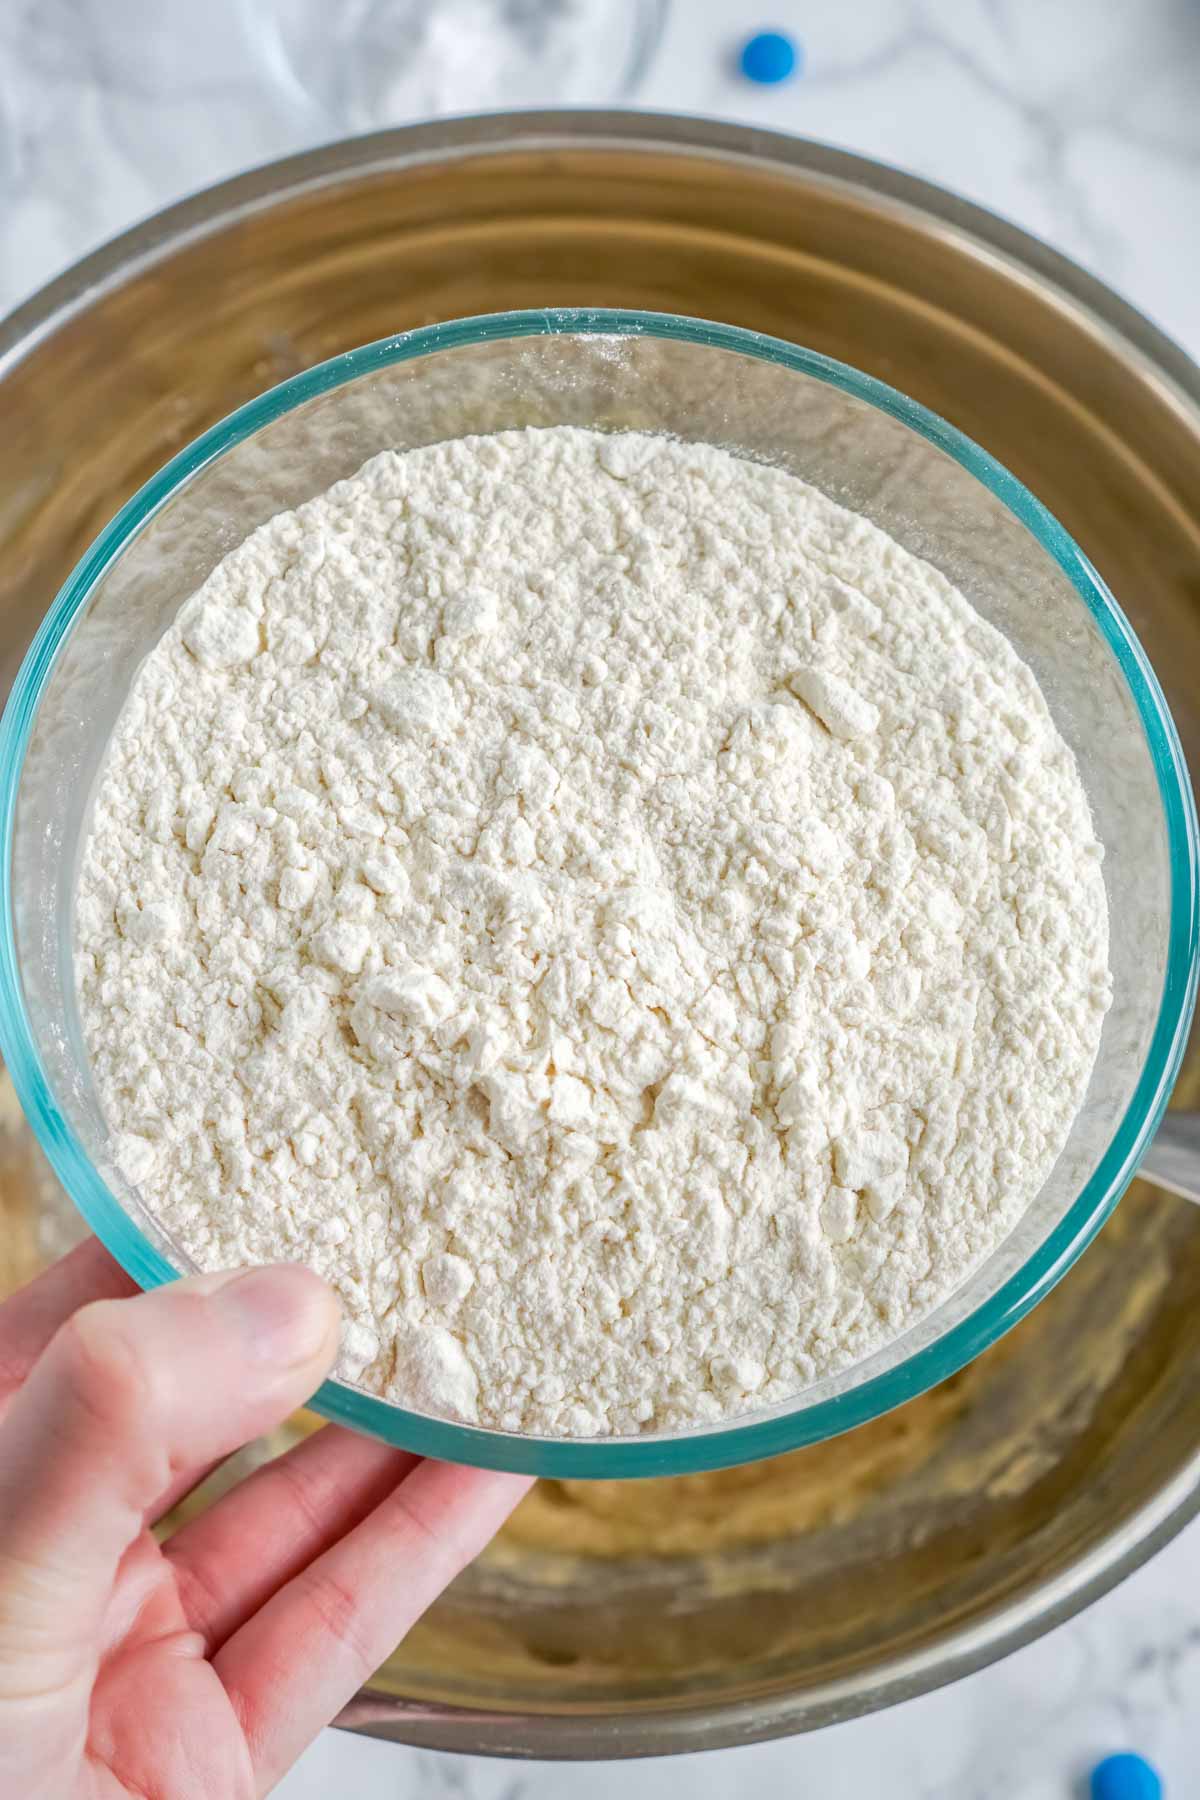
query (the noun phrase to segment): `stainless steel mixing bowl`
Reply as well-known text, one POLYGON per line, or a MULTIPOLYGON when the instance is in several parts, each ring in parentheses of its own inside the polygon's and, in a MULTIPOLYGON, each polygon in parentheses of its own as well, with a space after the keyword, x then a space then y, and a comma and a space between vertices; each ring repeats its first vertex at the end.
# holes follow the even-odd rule
MULTIPOLYGON (((187 439, 278 377, 367 339, 450 316, 549 304, 605 304, 706 315, 769 332, 865 368, 947 417, 1014 470, 1062 520, 1124 603, 1159 672, 1189 753, 1200 758, 1200 376, 1183 354, 1100 285, 1011 227, 912 179, 829 150, 736 127, 632 115, 569 115, 459 121, 366 138, 256 172, 168 212, 91 258, 20 310, 1 336, 0 621, 7 678, 65 572, 117 506, 187 439)), ((545 1755, 615 1756, 734 1743, 822 1724, 916 1693, 979 1666, 1063 1619, 1147 1557, 1200 1507, 1200 1218, 1193 1209, 1137 1184, 1092 1248, 1048 1301, 962 1377, 863 1430, 778 1463, 667 1487, 548 1484, 537 1511, 438 1605, 346 1715, 356 1727, 428 1745, 545 1755)), ((23 1133, 0 1137, 0 1207, 24 1231, 36 1156, 23 1133)), ((1179 1101, 1200 1097, 1195 1069, 1184 1075, 1179 1101)))

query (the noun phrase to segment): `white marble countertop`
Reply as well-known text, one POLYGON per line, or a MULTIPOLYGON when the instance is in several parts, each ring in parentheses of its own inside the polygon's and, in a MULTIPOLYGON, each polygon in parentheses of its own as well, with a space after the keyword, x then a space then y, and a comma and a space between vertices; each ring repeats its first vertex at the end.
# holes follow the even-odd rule
MULTIPOLYGON (((734 116, 815 136, 907 167, 1008 215, 1094 269, 1200 357, 1200 0, 1140 0, 1136 6, 1065 0, 775 0, 760 13, 727 0, 667 0, 665 27, 625 102, 734 116), (768 23, 793 29, 807 51, 804 76, 779 89, 754 89, 736 75, 733 56, 743 32, 768 23)), ((336 55, 306 60, 303 21, 381 17, 401 45, 420 0, 338 0, 23 0, 4 0, 0 8, 0 307, 9 306, 102 239, 165 203, 242 167, 369 125, 403 122, 416 109, 461 110, 495 102, 496 74, 463 54, 462 16, 492 11, 486 0, 442 0, 437 77, 381 76, 377 51, 338 81, 336 55)), ((335 1792, 371 1800, 447 1795, 466 1800, 555 1800, 560 1794, 652 1800, 683 1788, 719 1800, 791 1795, 904 1800, 1077 1800, 1086 1769, 1108 1750, 1134 1746, 1155 1759, 1166 1777, 1169 1800, 1200 1798, 1200 1524, 1104 1601, 1029 1649, 941 1693, 804 1739, 664 1763, 554 1767, 436 1756, 325 1732, 278 1791, 285 1800, 316 1800, 335 1792)), ((505 93, 529 103, 613 102, 622 77, 607 53, 507 72, 505 93)))

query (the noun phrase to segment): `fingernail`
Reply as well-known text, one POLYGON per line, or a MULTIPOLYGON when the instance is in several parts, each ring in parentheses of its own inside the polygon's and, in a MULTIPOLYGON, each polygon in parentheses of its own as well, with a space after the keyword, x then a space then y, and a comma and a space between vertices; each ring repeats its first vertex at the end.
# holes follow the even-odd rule
POLYGON ((313 1272, 299 1265, 282 1264, 239 1272, 220 1286, 213 1296, 244 1338, 251 1356, 285 1370, 313 1360, 327 1348, 331 1359, 337 1342, 338 1308, 334 1294, 313 1272))

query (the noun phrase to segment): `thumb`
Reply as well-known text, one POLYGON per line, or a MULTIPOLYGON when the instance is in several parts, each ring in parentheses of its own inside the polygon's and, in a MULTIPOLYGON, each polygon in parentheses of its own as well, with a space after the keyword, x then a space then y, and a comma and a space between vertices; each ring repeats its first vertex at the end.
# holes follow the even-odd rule
POLYGON ((117 1566, 156 1501, 181 1474, 212 1462, 273 1425, 309 1396, 334 1362, 339 1311, 333 1294, 314 1274, 298 1265, 277 1266, 194 1277, 135 1298, 94 1302, 77 1311, 54 1336, 14 1400, 0 1429, 0 1699, 7 1673, 43 1691, 75 1680, 93 1664, 117 1566))

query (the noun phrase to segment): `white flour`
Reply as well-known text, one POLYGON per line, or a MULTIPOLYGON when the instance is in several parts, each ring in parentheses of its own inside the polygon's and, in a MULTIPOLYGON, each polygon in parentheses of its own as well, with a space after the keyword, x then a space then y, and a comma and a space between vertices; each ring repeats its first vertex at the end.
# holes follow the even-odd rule
POLYGON ((78 898, 78 976, 86 1038, 124 1172, 202 1266, 303 1257, 335 1284, 347 1307, 344 1372, 394 1400, 503 1428, 572 1435, 674 1428, 780 1399, 891 1339, 941 1300, 1006 1234, 1045 1179, 1083 1097, 1110 992, 1101 857, 1077 771, 1028 668, 942 577, 871 526, 785 474, 666 439, 554 428, 384 455, 298 512, 278 516, 225 559, 146 662, 119 725, 101 783, 78 898))

